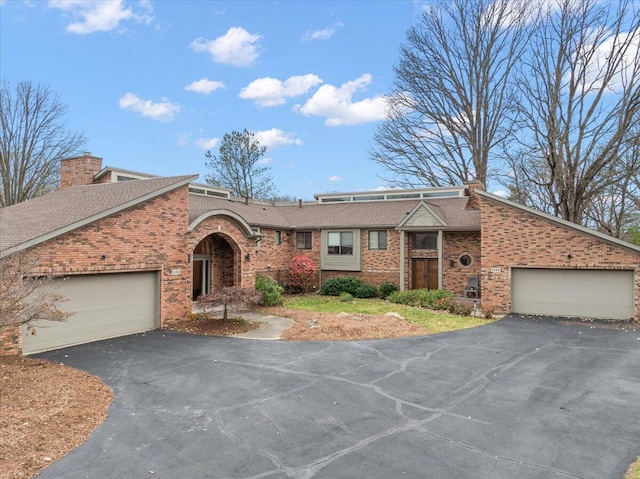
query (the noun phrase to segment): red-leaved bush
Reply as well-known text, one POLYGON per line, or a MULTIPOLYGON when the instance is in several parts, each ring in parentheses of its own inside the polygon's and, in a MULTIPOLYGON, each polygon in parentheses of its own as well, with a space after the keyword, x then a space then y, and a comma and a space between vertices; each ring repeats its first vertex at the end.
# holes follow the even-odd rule
POLYGON ((292 258, 289 267, 289 285, 291 289, 305 292, 313 285, 316 280, 317 271, 317 267, 311 259, 303 255, 297 255, 292 258))

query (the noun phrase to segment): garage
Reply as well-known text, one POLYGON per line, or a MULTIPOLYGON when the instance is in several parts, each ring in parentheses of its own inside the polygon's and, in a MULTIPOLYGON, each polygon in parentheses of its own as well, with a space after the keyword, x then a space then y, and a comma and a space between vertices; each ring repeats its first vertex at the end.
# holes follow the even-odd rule
POLYGON ((623 270, 602 270, 515 268, 511 270, 511 307, 513 313, 580 317, 601 318, 626 320, 634 317, 634 272, 623 270))
POLYGON ((39 321, 31 324, 36 327, 36 335, 31 334, 24 325, 22 330, 23 346, 23 354, 30 354, 154 329, 158 327, 158 276, 156 272, 142 272, 138 273, 123 273, 70 276, 63 280, 57 280, 46 286, 55 289, 57 293, 64 296, 68 299, 61 304, 61 309, 75 313, 64 322, 39 321))

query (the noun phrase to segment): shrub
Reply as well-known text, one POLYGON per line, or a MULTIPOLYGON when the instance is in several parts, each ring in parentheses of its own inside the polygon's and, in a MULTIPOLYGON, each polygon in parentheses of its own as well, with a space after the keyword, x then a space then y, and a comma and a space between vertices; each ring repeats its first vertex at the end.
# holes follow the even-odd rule
POLYGON ((395 303, 431 309, 448 309, 450 301, 453 301, 453 295, 449 292, 445 290, 435 290, 415 289, 417 290, 401 291, 392 292, 387 298, 388 301, 395 303), (441 304, 437 305, 438 301, 441 304))
POLYGON ((463 316, 471 316, 471 315, 473 311, 473 305, 469 303, 456 302, 455 314, 457 314, 463 316))
POLYGON ((358 278, 351 276, 345 277, 338 277, 327 280, 322 286, 321 291, 321 295, 339 296, 343 291, 355 296, 356 289, 361 286, 361 282, 358 278))
POLYGON ((398 291, 398 286, 395 284, 391 282, 384 282, 380 285, 379 289, 379 293, 381 297, 381 298, 385 299, 391 294, 394 292, 398 291))
POLYGON ((483 301, 481 305, 481 309, 486 319, 492 319, 496 313, 496 308, 495 304, 487 301, 483 301))
POLYGON ((378 296, 378 290, 375 286, 368 284, 361 284, 355 291, 353 295, 357 298, 372 298, 378 296))
POLYGON ((339 295, 339 301, 344 302, 349 302, 353 301, 353 297, 351 294, 344 292, 339 295))
POLYGON ((266 306, 277 306, 283 304, 283 299, 281 295, 284 290, 274 279, 262 276, 257 276, 255 280, 255 288, 262 294, 262 298, 259 304, 266 306))
POLYGON ((295 291, 302 292, 306 291, 315 283, 317 272, 317 267, 311 259, 303 255, 297 255, 292 258, 289 267, 289 273, 288 277, 289 281, 289 287, 295 291))
POLYGON ((451 298, 437 298, 433 303, 432 309, 438 310, 447 311, 455 315, 456 307, 456 302, 451 298))

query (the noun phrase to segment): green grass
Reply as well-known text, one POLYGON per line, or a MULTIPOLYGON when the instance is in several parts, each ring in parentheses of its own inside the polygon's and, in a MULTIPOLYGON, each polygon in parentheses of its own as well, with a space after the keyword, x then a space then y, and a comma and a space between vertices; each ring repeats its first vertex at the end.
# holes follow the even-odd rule
POLYGON ((638 456, 638 459, 632 464, 630 466, 625 476, 624 475, 624 479, 640 479, 640 456, 638 456))
POLYGON ((388 312, 395 312, 402 315, 405 319, 421 326, 431 333, 438 333, 470 328, 488 324, 494 321, 481 318, 468 317, 453 315, 447 313, 390 303, 379 299, 355 299, 351 302, 340 302, 338 298, 330 296, 306 295, 302 296, 290 296, 286 298, 284 306, 291 309, 310 311, 337 313, 342 312, 356 314, 362 314, 383 315, 388 312))

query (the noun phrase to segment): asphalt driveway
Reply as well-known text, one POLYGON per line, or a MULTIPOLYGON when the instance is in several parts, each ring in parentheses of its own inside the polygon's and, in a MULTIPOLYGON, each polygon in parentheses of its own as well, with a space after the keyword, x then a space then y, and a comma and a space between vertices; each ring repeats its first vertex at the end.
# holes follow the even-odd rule
POLYGON ((38 355, 95 373, 113 388, 116 397, 105 423, 93 433, 89 440, 42 472, 39 478, 155 478, 159 479, 240 478, 364 478, 368 479, 425 478, 621 478, 628 464, 640 453, 640 329, 611 329, 567 324, 555 320, 508 317, 497 323, 470 330, 425 337, 375 341, 303 343, 254 341, 232 338, 201 337, 162 331, 94 343, 38 355))

